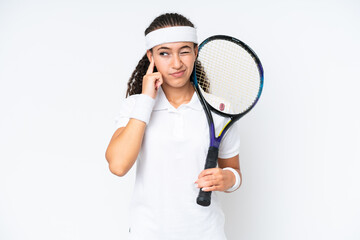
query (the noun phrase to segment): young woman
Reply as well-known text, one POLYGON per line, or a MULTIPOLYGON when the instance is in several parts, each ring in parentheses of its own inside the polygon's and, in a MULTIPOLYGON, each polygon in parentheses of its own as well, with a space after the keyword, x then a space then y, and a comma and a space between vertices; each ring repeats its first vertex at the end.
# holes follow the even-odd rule
MULTIPOLYGON (((112 137, 106 152, 106 157, 111 172, 119 176, 124 176, 137 161, 136 179, 131 209, 130 239, 143 240, 169 240, 173 239, 190 240, 194 239, 219 240, 226 239, 224 232, 224 216, 218 199, 216 195, 216 191, 230 192, 236 190, 241 182, 238 151, 239 147, 239 139, 236 131, 229 131, 222 141, 219 151, 218 168, 204 170, 205 161, 209 143, 209 132, 206 117, 192 85, 190 78, 198 52, 196 32, 193 24, 180 14, 163 14, 155 19, 145 31, 147 52, 139 62, 128 83, 127 97, 123 102, 120 109, 120 115, 117 120, 117 129, 112 137), (197 205, 196 200, 200 187, 205 191, 213 191, 211 205, 207 207, 197 205)), ((221 119, 214 114, 214 120, 219 126, 223 124, 221 119)))

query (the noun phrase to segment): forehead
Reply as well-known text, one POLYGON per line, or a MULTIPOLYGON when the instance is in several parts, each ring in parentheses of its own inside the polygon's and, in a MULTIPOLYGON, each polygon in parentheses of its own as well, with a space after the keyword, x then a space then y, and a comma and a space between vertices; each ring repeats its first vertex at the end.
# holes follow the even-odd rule
POLYGON ((192 42, 173 42, 171 43, 166 43, 155 46, 153 49, 154 50, 164 49, 175 50, 181 49, 187 47, 193 48, 194 47, 194 43, 192 42))

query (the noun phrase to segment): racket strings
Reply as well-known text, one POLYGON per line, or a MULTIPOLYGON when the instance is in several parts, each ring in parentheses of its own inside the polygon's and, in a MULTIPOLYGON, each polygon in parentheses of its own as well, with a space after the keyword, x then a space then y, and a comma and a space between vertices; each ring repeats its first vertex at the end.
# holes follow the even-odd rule
POLYGON ((239 45, 227 40, 213 40, 203 46, 199 52, 198 60, 196 66, 197 80, 204 93, 204 97, 208 103, 218 110, 227 113, 237 114, 245 111, 253 105, 257 98, 260 86, 260 76, 257 64, 251 54, 239 45))

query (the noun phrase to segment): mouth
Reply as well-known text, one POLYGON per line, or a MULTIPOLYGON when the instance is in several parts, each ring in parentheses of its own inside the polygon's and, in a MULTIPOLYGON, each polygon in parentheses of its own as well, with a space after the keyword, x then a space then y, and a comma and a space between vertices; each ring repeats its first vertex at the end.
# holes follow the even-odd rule
POLYGON ((181 70, 183 71, 174 72, 176 73, 171 73, 170 75, 176 78, 181 77, 184 75, 185 71, 186 70, 181 70))

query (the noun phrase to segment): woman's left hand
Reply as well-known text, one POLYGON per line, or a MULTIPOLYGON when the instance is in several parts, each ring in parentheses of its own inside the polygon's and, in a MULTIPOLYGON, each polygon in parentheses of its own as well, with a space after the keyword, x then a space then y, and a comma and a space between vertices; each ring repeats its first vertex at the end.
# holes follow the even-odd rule
POLYGON ((209 169, 203 170, 198 177, 197 181, 194 183, 197 183, 198 187, 198 188, 202 188, 202 190, 206 192, 209 191, 225 191, 230 188, 235 184, 235 178, 234 174, 230 171, 226 170, 224 170, 221 168, 211 168, 209 169))

